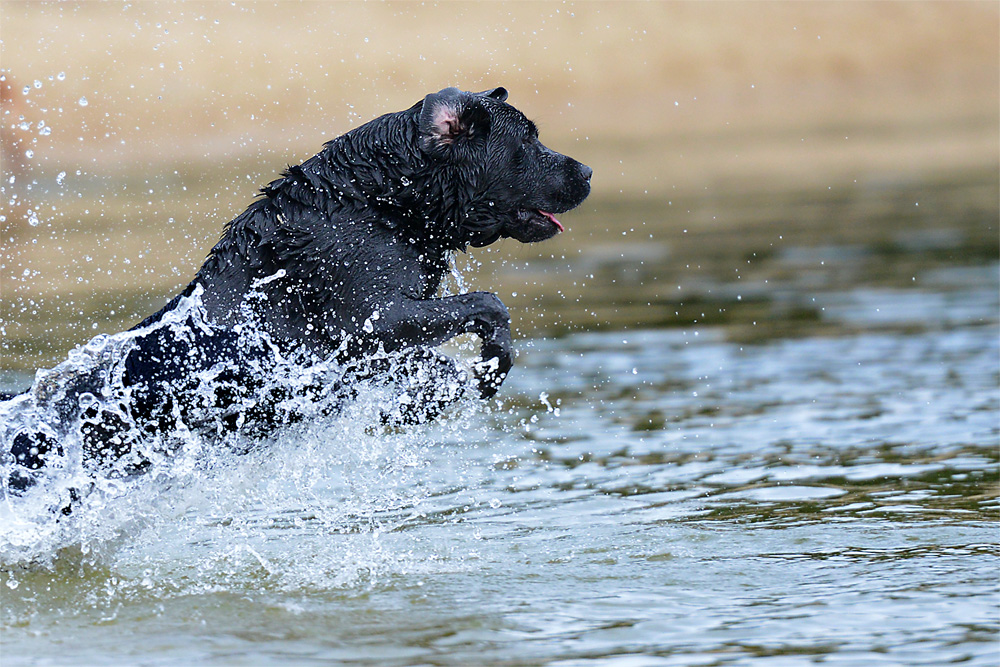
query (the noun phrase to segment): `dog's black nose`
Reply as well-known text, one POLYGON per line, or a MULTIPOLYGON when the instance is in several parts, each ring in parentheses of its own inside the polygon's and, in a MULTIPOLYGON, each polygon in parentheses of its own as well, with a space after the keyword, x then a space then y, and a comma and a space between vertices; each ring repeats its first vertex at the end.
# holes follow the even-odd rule
POLYGON ((581 174, 585 180, 590 181, 593 171, 589 166, 581 164, 581 174))

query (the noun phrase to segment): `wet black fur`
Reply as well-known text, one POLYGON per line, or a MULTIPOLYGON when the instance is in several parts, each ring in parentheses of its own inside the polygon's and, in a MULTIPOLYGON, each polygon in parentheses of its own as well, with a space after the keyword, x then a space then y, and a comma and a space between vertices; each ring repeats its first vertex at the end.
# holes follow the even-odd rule
POLYGON ((240 319, 239 307, 253 282, 284 271, 284 276, 264 286, 268 304, 256 312, 274 337, 326 355, 349 339, 352 356, 368 353, 380 343, 388 350, 415 345, 434 345, 466 331, 480 334, 484 358, 498 357, 501 375, 509 369, 511 354, 507 311, 495 295, 482 292, 434 300, 452 250, 489 244, 504 236, 527 242, 548 238, 558 231, 551 222, 534 214, 539 210, 560 213, 576 206, 588 195, 590 169, 545 147, 538 140, 534 125, 507 103, 504 89, 476 95, 448 88, 401 112, 385 115, 327 143, 323 151, 262 189, 264 195, 231 223, 194 280, 205 287, 204 300, 212 321, 231 325, 240 319), (445 118, 435 124, 435 113, 445 118))
MULTIPOLYGON (((482 396, 493 396, 512 365, 512 346, 508 312, 496 294, 481 292, 436 298, 451 252, 509 237, 527 243, 547 239, 559 231, 549 214, 564 212, 580 204, 589 193, 590 168, 539 143, 536 126, 507 102, 504 88, 476 94, 450 88, 431 95, 406 110, 382 116, 327 143, 321 152, 272 181, 242 214, 230 222, 184 295, 200 284, 211 332, 195 331, 183 340, 167 340, 166 330, 140 338, 126 361, 125 385, 135 387, 131 414, 157 427, 193 373, 224 363, 224 375, 237 393, 254 385, 249 366, 268 362, 266 351, 240 349, 235 332, 250 317, 265 329, 282 353, 304 352, 321 357, 336 355, 343 361, 362 359, 382 347, 386 352, 436 345, 462 333, 476 333, 482 342, 480 371, 477 378, 482 396)), ((37 435, 22 434, 11 449, 28 469, 41 466, 37 435)), ((99 427, 90 445, 96 455, 120 456, 99 427)), ((155 323, 178 304, 178 298, 136 328, 155 323)), ((258 418, 265 429, 273 414, 258 418)), ((41 447, 42 454, 56 445, 49 443, 41 447)))

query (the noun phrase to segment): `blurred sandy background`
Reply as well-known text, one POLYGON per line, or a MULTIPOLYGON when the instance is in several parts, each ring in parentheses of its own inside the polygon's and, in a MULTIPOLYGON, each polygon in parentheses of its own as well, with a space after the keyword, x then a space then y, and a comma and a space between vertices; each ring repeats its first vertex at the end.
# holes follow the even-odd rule
MULTIPOLYGON (((503 84, 512 102, 540 123, 543 142, 594 167, 594 196, 565 219, 570 232, 539 251, 511 244, 482 256, 503 285, 546 291, 534 277, 511 278, 502 259, 576 255, 678 241, 684 229, 724 228, 731 242, 747 222, 779 219, 777 204, 833 196, 870 206, 904 206, 896 200, 953 183, 969 185, 946 202, 991 221, 970 243, 995 247, 1000 113, 1000 5, 995 2, 632 3, 400 4, 162 2, 54 3, 0 2, 0 65, 9 95, 3 110, 3 242, 0 258, 0 369, 26 369, 61 358, 67 348, 95 333, 130 325, 187 282, 222 229, 280 169, 315 154, 323 142, 379 114, 400 109, 449 84, 476 91, 503 84)), ((816 212, 818 233, 836 232, 838 220, 816 212)))

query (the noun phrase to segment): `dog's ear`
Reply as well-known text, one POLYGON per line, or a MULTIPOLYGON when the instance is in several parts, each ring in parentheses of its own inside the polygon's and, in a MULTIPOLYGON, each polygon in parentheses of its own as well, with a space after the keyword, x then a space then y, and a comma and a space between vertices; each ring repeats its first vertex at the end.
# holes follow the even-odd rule
POLYGON ((501 102, 505 102, 507 100, 508 94, 507 90, 502 87, 498 87, 479 94, 483 96, 489 97, 501 102))
POLYGON ((428 95, 423 101, 419 119, 419 128, 426 147, 433 150, 455 145, 462 141, 484 136, 489 130, 489 114, 479 101, 474 96, 454 88, 448 88, 436 93, 428 95))

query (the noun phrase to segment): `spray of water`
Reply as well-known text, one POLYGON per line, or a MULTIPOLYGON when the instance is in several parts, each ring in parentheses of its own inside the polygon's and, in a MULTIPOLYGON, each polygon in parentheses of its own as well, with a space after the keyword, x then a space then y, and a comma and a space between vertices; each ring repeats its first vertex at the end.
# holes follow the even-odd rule
MULTIPOLYGON (((184 380, 185 399, 169 402, 149 420, 137 419, 134 408, 138 390, 125 382, 129 355, 144 336, 182 341, 210 333, 197 288, 159 321, 141 329, 97 337, 72 352, 63 364, 39 372, 28 392, 0 404, 1 476, 4 494, 0 514, 0 568, 8 572, 7 586, 16 585, 20 569, 60 567, 68 561, 93 567, 144 566, 126 578, 139 590, 149 571, 194 563, 201 571, 188 583, 206 586, 246 580, 246 568, 258 569, 276 586, 301 586, 318 577, 326 585, 352 582, 363 571, 370 577, 380 550, 380 536, 411 519, 432 488, 420 482, 428 448, 441 441, 443 428, 454 436, 470 426, 479 410, 467 367, 429 349, 387 354, 352 363, 281 352, 251 320, 237 330, 239 350, 254 350, 253 364, 234 380, 224 360, 198 370, 184 380), (53 444, 38 470, 28 470, 9 452, 14 439, 24 433, 41 434, 53 444), (295 531, 294 548, 274 550, 274 540, 290 529, 295 531), (263 429, 257 414, 267 405, 268 429, 263 429), (336 536, 366 534, 365 540, 338 540, 336 536), (366 558, 354 558, 347 551, 361 549, 366 558), (448 413, 431 426, 425 423, 442 412, 448 413), (31 477, 23 484, 11 483, 19 477, 31 477), (167 540, 170 556, 160 557, 167 540)), ((158 581, 176 581, 169 573, 158 572, 158 581)))

